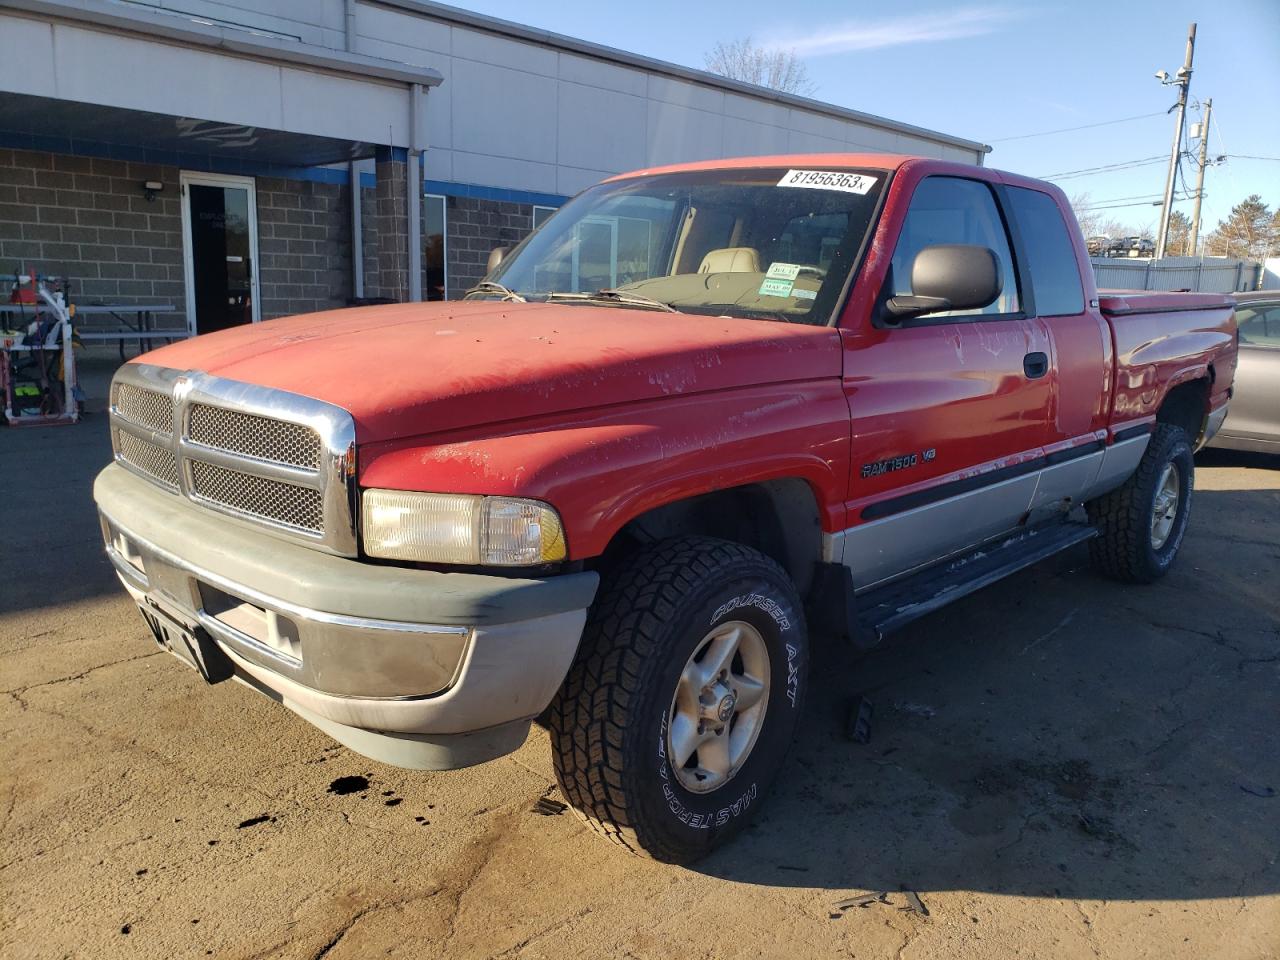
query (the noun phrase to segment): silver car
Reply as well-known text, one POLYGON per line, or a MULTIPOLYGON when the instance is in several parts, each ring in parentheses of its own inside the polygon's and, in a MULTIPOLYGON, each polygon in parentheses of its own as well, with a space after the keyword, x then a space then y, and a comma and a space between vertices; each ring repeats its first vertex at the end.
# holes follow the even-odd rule
POLYGON ((1239 333, 1239 358, 1229 412, 1219 432, 1209 445, 1218 448, 1280 454, 1280 290, 1236 294, 1236 317, 1239 333))

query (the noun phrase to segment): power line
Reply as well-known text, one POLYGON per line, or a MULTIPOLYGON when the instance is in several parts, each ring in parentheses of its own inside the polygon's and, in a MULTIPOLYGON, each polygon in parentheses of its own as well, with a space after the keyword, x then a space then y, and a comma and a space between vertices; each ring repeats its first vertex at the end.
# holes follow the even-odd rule
MULTIPOLYGON (((1158 193, 1104 199, 1093 202, 1086 202, 1075 208, 1078 212, 1086 212, 1132 206, 1141 206, 1146 205, 1159 206, 1164 194, 1158 193)), ((1179 195, 1175 193, 1174 199, 1179 201, 1191 199, 1191 195, 1184 190, 1179 195)))
POLYGON ((1245 159, 1269 161, 1276 162, 1280 162, 1280 157, 1275 157, 1250 155, 1223 154, 1230 159, 1245 159))
POLYGON ((1001 143, 1053 135, 1070 132, 1124 123, 1161 116, 1165 116, 1165 112, 1157 112, 1095 123, 1004 138, 994 139, 991 143, 1001 143))
MULTIPOLYGON (((1121 208, 1141 206, 1152 207, 1157 207, 1162 205, 1162 195, 1155 195, 1156 199, 1149 199, 1143 201, 1094 206, 1084 208, 1084 212, 1095 212, 1101 210, 1117 209, 1121 208)), ((1176 198, 1179 199, 1187 199, 1185 198, 1176 198)))
POLYGON ((1153 193, 1154 194, 1135 195, 1117 198, 1112 198, 1096 201, 1092 201, 1082 204, 1082 209, 1087 209, 1105 204, 1113 203, 1132 200, 1150 200, 1160 198, 1163 194, 1153 193))
POLYGON ((1134 168, 1164 161, 1165 156, 1156 156, 1067 171, 1038 177, 1045 180, 1068 179, 1134 168))

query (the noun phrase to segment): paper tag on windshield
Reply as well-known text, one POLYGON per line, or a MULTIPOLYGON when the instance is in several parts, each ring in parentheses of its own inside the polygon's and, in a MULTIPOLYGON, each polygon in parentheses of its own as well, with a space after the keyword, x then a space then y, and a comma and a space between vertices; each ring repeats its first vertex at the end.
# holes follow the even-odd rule
POLYGON ((796 299, 813 300, 817 298, 817 291, 803 288, 796 288, 792 291, 791 296, 796 299))
POLYGON ((837 171, 790 169, 778 183, 779 187, 818 189, 838 191, 864 195, 876 184, 878 178, 860 174, 837 171))
POLYGON ((770 278, 795 281, 801 269, 800 265, 781 262, 772 262, 767 272, 766 277, 770 278))
POLYGON ((793 285, 793 281, 773 278, 766 278, 762 283, 758 291, 758 295, 764 295, 782 297, 789 297, 792 293, 793 285))

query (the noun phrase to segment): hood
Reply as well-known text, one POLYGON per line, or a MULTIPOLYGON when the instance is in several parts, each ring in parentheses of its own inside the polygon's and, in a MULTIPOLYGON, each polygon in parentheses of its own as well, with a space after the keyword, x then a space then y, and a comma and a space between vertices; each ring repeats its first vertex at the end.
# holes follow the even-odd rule
POLYGON ((765 383, 840 376, 839 336, 833 328, 586 305, 476 301, 408 304, 347 309, 273 320, 206 335, 155 350, 138 359, 143 362, 214 375, 309 396, 345 408, 355 418, 358 443, 370 443, 587 408, 765 383))

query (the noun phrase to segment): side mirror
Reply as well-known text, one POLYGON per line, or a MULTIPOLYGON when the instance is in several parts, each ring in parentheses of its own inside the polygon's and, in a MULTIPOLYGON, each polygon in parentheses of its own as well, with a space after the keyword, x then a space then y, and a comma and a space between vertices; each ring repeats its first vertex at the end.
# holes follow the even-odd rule
POLYGON ((892 297, 885 304, 889 317, 899 320, 937 311, 977 309, 988 306, 1000 296, 1002 289, 998 259, 994 251, 984 246, 957 244, 940 244, 926 247, 917 253, 911 268, 911 287, 914 294, 892 297))
POLYGON ((500 246, 494 248, 488 256, 486 274, 492 273, 501 263, 509 252, 511 248, 507 246, 500 246))

